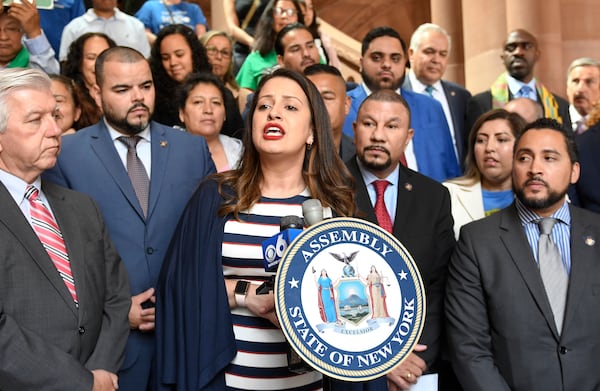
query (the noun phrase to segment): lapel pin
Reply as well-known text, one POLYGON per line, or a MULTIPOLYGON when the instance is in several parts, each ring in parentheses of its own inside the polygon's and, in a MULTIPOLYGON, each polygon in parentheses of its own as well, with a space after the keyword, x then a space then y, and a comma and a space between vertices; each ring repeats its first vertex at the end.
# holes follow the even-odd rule
POLYGON ((595 239, 593 237, 589 236, 587 236, 584 241, 587 246, 591 246, 590 247, 595 245, 595 239))
POLYGON ((169 143, 165 140, 161 140, 160 142, 160 146, 163 148, 165 148, 168 144, 169 143))
POLYGON ((413 186, 412 185, 412 184, 407 182, 407 183, 404 184, 404 188, 408 191, 412 191, 413 186))
POLYGON ((456 92, 455 91, 451 91, 450 95, 453 96, 457 95, 456 94, 456 92))

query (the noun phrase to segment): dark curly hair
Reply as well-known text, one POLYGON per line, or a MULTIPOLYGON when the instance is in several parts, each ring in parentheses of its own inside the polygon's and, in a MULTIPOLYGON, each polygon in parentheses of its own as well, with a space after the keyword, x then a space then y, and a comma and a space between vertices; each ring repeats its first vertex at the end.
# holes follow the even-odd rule
POLYGON ((178 82, 169 77, 163 65, 160 50, 162 42, 166 37, 174 34, 178 34, 184 37, 191 50, 192 56, 192 73, 201 72, 212 72, 205 49, 192 29, 184 25, 178 24, 173 24, 165 27, 158 32, 156 39, 151 49, 150 64, 155 85, 156 95, 154 120, 169 126, 180 125, 177 103, 173 98, 178 85, 178 82))
POLYGON ((102 115, 94 100, 90 102, 85 96, 85 93, 80 86, 75 83, 72 79, 64 75, 50 74, 49 76, 51 80, 61 83, 71 95, 74 102, 74 106, 80 109, 81 113, 79 119, 74 122, 72 126, 75 130, 78 130, 92 125, 98 122, 102 115))
POLYGON ((61 65, 61 74, 72 80, 77 88, 75 94, 82 111, 80 118, 75 125, 77 130, 94 124, 98 122, 102 116, 102 112, 91 95, 85 83, 82 71, 81 69, 84 57, 84 44, 91 38, 96 37, 104 39, 110 48, 117 47, 115 41, 103 33, 95 32, 89 32, 81 35, 74 41, 70 45, 66 59, 61 65))
POLYGON ((113 40, 105 34, 94 32, 86 33, 80 36, 70 44, 66 59, 62 64, 62 69, 61 73, 74 81, 78 85, 85 90, 87 90, 83 77, 83 74, 81 68, 84 56, 84 46, 88 39, 93 37, 97 37, 105 39, 110 49, 111 48, 117 46, 114 40, 113 40))

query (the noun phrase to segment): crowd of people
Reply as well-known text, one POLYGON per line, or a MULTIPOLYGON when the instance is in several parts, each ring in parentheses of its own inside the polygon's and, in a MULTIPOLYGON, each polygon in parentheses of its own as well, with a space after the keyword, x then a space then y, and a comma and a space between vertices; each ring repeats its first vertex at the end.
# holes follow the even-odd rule
MULTIPOLYGON (((212 30, 199 5, 182 0, 126 1, 120 10, 115 0, 80 0, 55 0, 55 9, 37 9, 35 1, 13 2, 0 13, 0 124, 0 344, 0 390, 331 390, 336 391, 409 390, 427 377, 440 391, 513 390, 600 390, 600 373, 594 368, 599 349, 600 218, 600 61, 586 57, 573 60, 566 74, 567 100, 550 91, 534 74, 540 53, 535 35, 521 28, 509 32, 501 47, 505 70, 481 93, 444 79, 452 41, 444 28, 429 22, 417 27, 408 42, 391 26, 370 29, 361 42, 360 84, 344 80, 334 44, 320 28, 312 0, 223 0, 227 31, 212 30), (310 368, 300 373, 287 367, 289 349, 277 317, 273 292, 258 294, 256 288, 273 277, 264 267, 261 243, 278 232, 281 216, 302 215, 302 203, 311 197, 320 200, 328 217, 357 217, 380 225, 404 245, 418 266, 426 293, 425 326, 413 351, 385 376, 357 383, 330 378, 310 368)), ((372 265, 370 281, 381 286, 381 277, 372 265)), ((336 315, 330 308, 324 321, 337 322, 336 315)), ((331 286, 326 288, 329 306, 335 301, 331 286)))

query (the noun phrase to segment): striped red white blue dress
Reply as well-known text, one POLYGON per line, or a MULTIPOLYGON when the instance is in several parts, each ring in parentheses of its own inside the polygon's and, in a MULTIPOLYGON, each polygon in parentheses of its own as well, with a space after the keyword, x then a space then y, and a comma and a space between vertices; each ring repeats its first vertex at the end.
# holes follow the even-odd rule
MULTIPOLYGON (((299 375, 287 370, 287 355, 288 345, 281 330, 265 319, 255 316, 244 308, 235 308, 231 310, 238 353, 226 371, 226 383, 229 390, 317 390, 322 388, 320 372, 312 371, 299 375)), ((239 215, 241 222, 232 218, 225 223, 222 253, 223 267, 225 278, 241 278, 256 282, 250 289, 255 289, 258 284, 270 277, 273 273, 265 272, 261 245, 263 241, 279 232, 280 217, 291 215, 302 216, 302 202, 309 197, 303 193, 300 195, 285 199, 275 199, 263 198, 247 212, 239 215)))

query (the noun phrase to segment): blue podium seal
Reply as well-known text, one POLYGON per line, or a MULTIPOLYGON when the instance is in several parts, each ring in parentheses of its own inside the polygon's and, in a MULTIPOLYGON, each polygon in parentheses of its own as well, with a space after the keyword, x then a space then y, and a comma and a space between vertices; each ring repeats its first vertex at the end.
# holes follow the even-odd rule
POLYGON ((417 266, 409 253, 395 237, 375 224, 354 218, 333 218, 318 223, 300 234, 288 248, 281 261, 275 280, 275 306, 284 335, 297 354, 309 365, 327 376, 346 381, 365 381, 384 376, 402 362, 418 342, 425 320, 425 291, 417 266))

